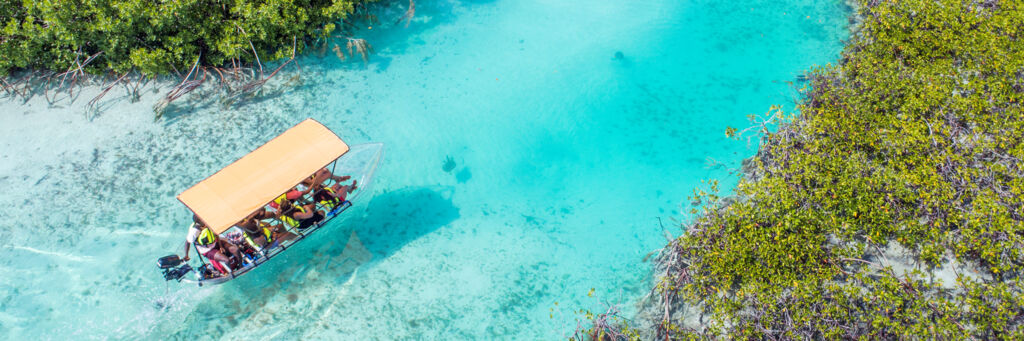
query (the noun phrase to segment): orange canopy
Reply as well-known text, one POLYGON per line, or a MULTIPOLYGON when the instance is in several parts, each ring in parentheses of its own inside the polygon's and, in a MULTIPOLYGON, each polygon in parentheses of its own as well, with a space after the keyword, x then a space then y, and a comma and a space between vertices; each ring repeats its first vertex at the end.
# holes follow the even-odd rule
POLYGON ((208 226, 216 233, 221 233, 245 217, 259 209, 309 176, 347 152, 350 148, 336 135, 314 119, 306 119, 260 147, 178 195, 178 199, 190 209, 208 226))

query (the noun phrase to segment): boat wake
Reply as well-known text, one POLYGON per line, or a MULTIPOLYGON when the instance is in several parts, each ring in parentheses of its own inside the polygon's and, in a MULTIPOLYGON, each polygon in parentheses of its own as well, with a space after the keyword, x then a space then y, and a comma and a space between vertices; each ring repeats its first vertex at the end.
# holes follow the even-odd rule
POLYGON ((67 253, 63 253, 51 251, 41 250, 35 248, 24 246, 12 246, 11 249, 21 250, 43 255, 54 257, 70 261, 79 262, 90 262, 94 259, 89 256, 79 256, 67 253))

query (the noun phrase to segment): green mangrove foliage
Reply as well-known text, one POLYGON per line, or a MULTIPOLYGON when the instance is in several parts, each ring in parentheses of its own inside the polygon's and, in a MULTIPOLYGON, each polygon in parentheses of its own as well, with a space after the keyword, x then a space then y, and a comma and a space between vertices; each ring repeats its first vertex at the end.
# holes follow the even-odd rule
POLYGON ((359 12, 369 0, 66 0, 31 1, 0 1, 0 67, 0 75, 8 75, 12 70, 25 69, 63 71, 80 68, 89 58, 94 57, 82 70, 93 73, 114 72, 121 74, 135 69, 147 75, 165 74, 174 71, 185 73, 198 60, 198 65, 215 67, 245 65, 254 65, 259 57, 263 62, 285 58, 315 42, 326 42, 330 34, 337 29, 336 22, 359 12))
POLYGON ((843 53, 839 65, 812 70, 796 117, 773 107, 772 115, 786 118, 777 131, 761 129, 762 145, 732 197, 719 199, 714 190, 697 190, 692 199, 702 215, 679 237, 659 255, 660 282, 653 294, 664 308, 657 308, 656 340, 716 337, 740 339, 782 338, 873 339, 901 339, 1024 338, 1024 298, 1021 274, 1024 269, 1024 124, 1024 2, 987 0, 860 0, 860 28, 843 53))

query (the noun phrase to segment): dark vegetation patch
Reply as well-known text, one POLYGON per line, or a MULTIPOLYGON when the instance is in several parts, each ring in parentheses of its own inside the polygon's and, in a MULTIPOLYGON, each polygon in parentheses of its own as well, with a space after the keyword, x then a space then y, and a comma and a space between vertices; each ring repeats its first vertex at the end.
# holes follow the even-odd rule
POLYGON ((134 69, 148 75, 184 72, 198 59, 200 66, 222 67, 237 64, 251 65, 256 62, 256 52, 263 62, 290 57, 294 48, 301 50, 324 40, 340 29, 335 23, 351 16, 368 15, 365 4, 376 0, 192 0, 170 1, 118 0, 58 0, 54 1, 6 1, 0 4, 0 57, 0 75, 7 75, 11 70, 26 69, 62 71, 88 62, 83 71, 95 73, 112 71, 120 74, 134 69))
MULTIPOLYGON (((87 111, 94 112, 102 111, 101 99, 114 88, 125 88, 132 102, 139 100, 141 89, 157 76, 172 76, 180 81, 154 107, 157 119, 161 118, 170 103, 206 84, 222 91, 222 105, 242 103, 261 94, 265 83, 289 64, 302 73, 294 58, 310 48, 320 57, 330 52, 340 60, 359 59, 366 63, 373 49, 367 40, 352 36, 361 28, 367 28, 379 23, 377 13, 394 1, 380 2, 382 6, 368 6, 379 0, 190 0, 168 1, 124 0, 55 0, 51 1, 5 1, 0 3, 0 96, 27 101, 34 96, 43 95, 50 104, 67 99, 74 101, 84 85, 98 85, 102 91, 89 102, 87 111), (279 61, 274 69, 264 67, 266 62, 279 61)), ((410 0, 405 11, 393 25, 411 22, 416 5, 410 0)), ((297 75, 285 82, 286 86, 302 85, 297 75)))
POLYGON ((650 297, 647 318, 654 322, 640 330, 609 326, 607 313, 591 317, 597 327, 577 334, 577 338, 594 340, 722 338, 727 339, 1024 339, 1024 299, 1021 276, 1024 265, 1024 124, 1024 3, 1018 1, 974 0, 860 0, 858 12, 861 26, 843 53, 839 65, 811 70, 797 117, 775 109, 768 116, 783 121, 776 132, 759 125, 761 147, 732 196, 720 199, 713 187, 696 191, 691 199, 700 218, 685 227, 686 234, 671 242, 657 257, 658 282, 650 297))

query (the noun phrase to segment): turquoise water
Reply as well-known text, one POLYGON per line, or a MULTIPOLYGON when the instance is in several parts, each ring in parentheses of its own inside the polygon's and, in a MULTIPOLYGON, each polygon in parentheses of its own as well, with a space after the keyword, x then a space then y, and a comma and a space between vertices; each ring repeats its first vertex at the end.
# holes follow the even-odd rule
MULTIPOLYGON (((91 89, 74 102, 49 105, 40 100, 0 103, 0 187, 11 189, 0 197, 0 333, 5 338, 58 339, 186 338, 267 339, 559 339, 576 328, 576 308, 603 310, 604 304, 618 304, 627 317, 650 287, 648 253, 666 244, 665 233, 681 234, 673 220, 686 219, 687 195, 705 179, 722 179, 727 190, 737 179, 731 171, 756 147, 724 138, 725 127, 747 127, 746 115, 766 112, 773 103, 792 108, 794 80, 810 66, 836 60, 846 35, 848 10, 840 1, 717 1, 442 0, 417 2, 417 16, 408 28, 385 22, 360 32, 378 51, 367 63, 313 55, 301 58, 301 82, 292 81, 295 70, 279 77, 261 97, 242 106, 223 109, 203 91, 175 103, 164 121, 152 122, 151 106, 170 86, 151 83, 139 104, 108 94, 102 113, 88 121, 84 113, 91 89), (222 286, 200 288, 164 282, 154 265, 155 258, 180 250, 190 215, 173 196, 308 116, 321 121, 350 143, 384 142, 388 149, 373 186, 349 213, 269 265, 222 286), (449 156, 456 167, 445 171, 449 156)), ((404 9, 394 8, 381 14, 397 18, 404 9)))

